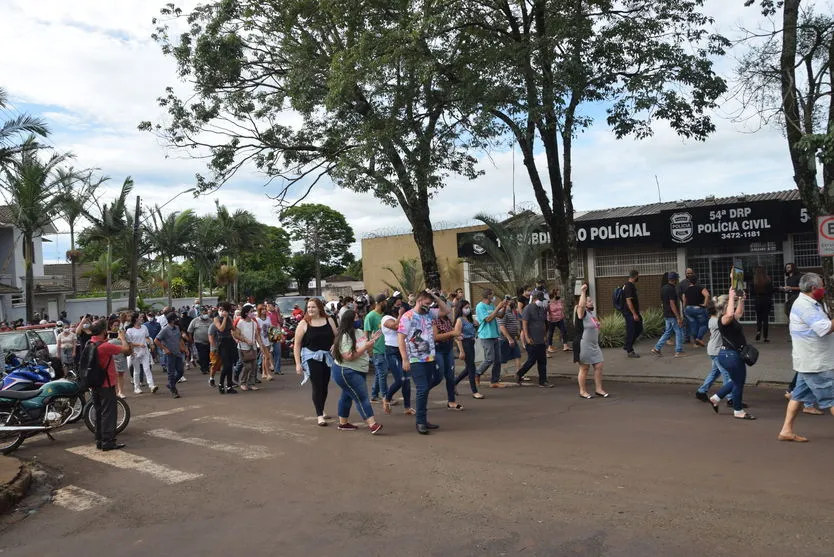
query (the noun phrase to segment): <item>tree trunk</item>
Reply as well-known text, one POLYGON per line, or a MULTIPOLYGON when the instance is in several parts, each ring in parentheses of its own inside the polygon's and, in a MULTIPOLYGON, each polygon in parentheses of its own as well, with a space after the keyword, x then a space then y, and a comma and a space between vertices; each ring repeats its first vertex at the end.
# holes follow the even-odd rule
POLYGON ((428 207, 423 208, 416 208, 406 212, 407 217, 413 228, 413 237, 417 246, 419 255, 425 284, 428 289, 441 289, 441 282, 435 248, 433 242, 433 232, 428 207))
POLYGON ((201 270, 199 271, 198 272, 198 303, 201 307, 203 304, 203 275, 201 270))
POLYGON ((33 265, 34 243, 32 234, 23 232, 23 240, 26 252, 24 260, 25 270, 25 290, 26 320, 27 324, 32 324, 34 313, 34 278, 33 265))
POLYGON ((71 283, 73 294, 76 296, 77 292, 76 261, 75 252, 74 223, 75 222, 71 221, 69 223, 71 246, 71 252, 73 255, 70 260, 71 266, 71 283))
POLYGON ((315 269, 315 293, 317 296, 321 296, 321 259, 319 245, 319 236, 317 228, 313 228, 313 250, 315 269))
POLYGON ((106 313, 108 319, 112 314, 112 245, 109 240, 107 244, 106 267, 106 313))
POLYGON ((168 278, 168 286, 167 290, 168 306, 171 307, 173 306, 172 288, 171 263, 170 259, 166 257, 163 262, 163 264, 166 268, 166 274, 168 278))

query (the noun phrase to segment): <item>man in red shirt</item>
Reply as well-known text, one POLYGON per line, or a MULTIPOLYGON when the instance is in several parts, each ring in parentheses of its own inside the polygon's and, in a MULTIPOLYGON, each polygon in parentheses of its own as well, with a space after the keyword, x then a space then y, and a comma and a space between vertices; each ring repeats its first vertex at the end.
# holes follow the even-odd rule
MULTIPOLYGON (((273 302, 267 301, 267 315, 270 321, 271 327, 282 331, 283 323, 283 319, 279 309, 273 302)), ((273 371, 279 375, 283 374, 280 368, 281 360, 281 340, 273 341, 272 348, 272 353, 273 371)))
POLYGON ((106 372, 107 376, 103 385, 92 389, 92 393, 96 422, 96 444, 97 448, 104 451, 117 450, 125 447, 124 443, 119 443, 116 439, 117 406, 116 399, 116 387, 118 379, 115 364, 114 357, 120 353, 126 355, 131 353, 130 343, 126 339, 124 330, 119 328, 118 337, 122 344, 118 345, 107 342, 107 321, 99 320, 91 325, 90 329, 92 336, 89 342, 96 344, 99 363, 106 372))

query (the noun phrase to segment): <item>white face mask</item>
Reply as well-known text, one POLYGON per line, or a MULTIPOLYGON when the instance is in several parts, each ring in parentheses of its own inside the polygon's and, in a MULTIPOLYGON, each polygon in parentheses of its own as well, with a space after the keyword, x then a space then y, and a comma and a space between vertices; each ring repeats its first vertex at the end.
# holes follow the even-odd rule
POLYGON ((462 314, 466 316, 469 316, 471 313, 471 308, 467 307, 462 310, 462 314))
POLYGON ((538 307, 543 308, 544 308, 548 305, 547 304, 544 300, 539 300, 536 302, 538 307))

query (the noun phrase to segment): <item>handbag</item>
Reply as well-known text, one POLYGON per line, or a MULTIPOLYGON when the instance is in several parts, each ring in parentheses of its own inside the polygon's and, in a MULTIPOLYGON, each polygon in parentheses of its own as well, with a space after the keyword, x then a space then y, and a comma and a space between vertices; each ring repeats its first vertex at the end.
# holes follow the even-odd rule
POLYGON ((242 349, 240 350, 243 363, 244 362, 249 362, 253 361, 257 359, 257 351, 254 349, 250 349, 244 350, 242 349))
POLYGON ((747 366, 751 366, 755 365, 759 357, 759 351, 754 345, 747 344, 738 349, 722 335, 722 341, 733 350, 737 351, 747 366))

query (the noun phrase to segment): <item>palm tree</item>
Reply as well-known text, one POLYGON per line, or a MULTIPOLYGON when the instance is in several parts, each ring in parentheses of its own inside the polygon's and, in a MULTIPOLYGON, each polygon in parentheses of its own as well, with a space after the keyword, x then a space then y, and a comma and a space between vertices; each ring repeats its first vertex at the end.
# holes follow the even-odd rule
POLYGON ((37 148, 33 147, 34 139, 30 138, 9 160, 1 184, 6 203, 9 207, 11 223, 21 231, 24 249, 26 322, 32 322, 34 310, 34 275, 33 271, 34 237, 42 234, 43 229, 50 225, 57 212, 58 174, 58 166, 66 160, 66 155, 53 154, 45 161, 41 159, 37 148))
POLYGON ((91 239, 101 241, 107 246, 106 257, 106 309, 107 315, 112 315, 112 250, 113 244, 123 238, 124 233, 127 227, 126 211, 127 198, 133 188, 134 183, 131 177, 127 177, 124 181, 119 196, 110 204, 101 205, 94 199, 98 214, 94 214, 86 208, 83 212, 84 216, 92 223, 89 232, 91 239))
POLYGON ((422 271, 419 262, 416 258, 409 259, 399 259, 400 269, 395 271, 392 267, 387 267, 383 268, 392 274, 395 280, 395 283, 384 282, 388 288, 394 291, 400 291, 405 296, 415 293, 423 288, 424 282, 422 271))
MULTIPOLYGON (((42 119, 25 114, 20 114, 8 120, 0 120, 0 169, 2 169, 13 160, 14 156, 19 154, 24 149, 36 149, 41 147, 31 137, 36 136, 46 137, 49 132, 48 126, 42 119), (21 143, 20 138, 25 138, 21 143)), ((0 87, 0 116, 9 113, 8 106, 8 96, 5 90, 0 87)))
POLYGON ((212 280, 213 272, 218 263, 222 238, 222 232, 219 221, 215 216, 208 216, 198 217, 192 236, 192 240, 189 246, 189 254, 193 257, 198 273, 199 305, 203 304, 203 288, 205 279, 212 280))
POLYGON ((87 171, 80 173, 71 168, 67 170, 59 169, 58 174, 60 189, 58 196, 58 204, 59 210, 69 225, 71 248, 67 253, 72 269, 71 273, 73 293, 77 293, 76 267, 79 257, 79 253, 76 249, 75 240, 75 226, 92 201, 98 187, 109 178, 104 176, 96 180, 92 179, 92 171, 87 171))
POLYGON ((167 293, 169 306, 173 305, 170 270, 171 264, 174 257, 187 254, 187 245, 192 239, 192 235, 196 222, 196 218, 192 210, 170 213, 165 217, 158 206, 151 212, 152 226, 147 229, 149 240, 152 247, 152 251, 159 254, 162 261, 163 273, 168 283, 167 293))
POLYGON ((514 295, 518 289, 534 283, 539 275, 537 263, 547 249, 547 245, 531 242, 532 236, 538 229, 538 224, 533 216, 524 214, 515 217, 512 222, 501 222, 483 214, 477 214, 474 218, 484 223, 488 228, 491 235, 485 234, 478 238, 477 242, 485 251, 486 264, 477 266, 472 272, 479 278, 490 283, 496 288, 506 294, 514 295))
POLYGON ((94 262, 91 268, 84 273, 84 276, 90 279, 90 286, 93 288, 99 288, 106 287, 108 274, 112 277, 116 276, 122 268, 122 258, 115 259, 109 263, 109 270, 106 254, 103 254, 99 259, 94 262))
MULTIPOLYGON (((225 254, 229 257, 232 267, 238 269, 239 256, 244 251, 251 251, 259 247, 261 235, 261 226, 251 212, 239 209, 231 215, 227 209, 216 201, 218 219, 222 233, 225 254)), ((235 276, 231 286, 231 298, 237 301, 238 293, 238 276, 235 276)))

